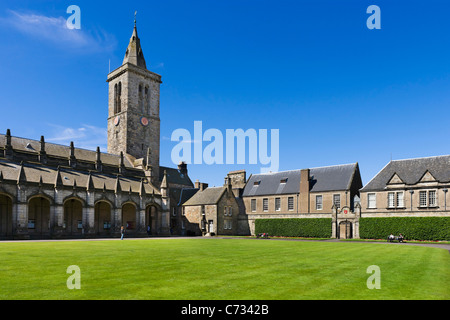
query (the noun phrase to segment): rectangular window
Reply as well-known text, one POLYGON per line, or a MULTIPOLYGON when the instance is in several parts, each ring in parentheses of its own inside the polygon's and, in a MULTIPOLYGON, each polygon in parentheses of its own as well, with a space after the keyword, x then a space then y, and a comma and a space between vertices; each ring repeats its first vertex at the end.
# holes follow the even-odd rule
POLYGON ((388 195, 388 207, 390 208, 394 208, 395 206, 395 192, 389 192, 388 195))
POLYGON ((316 198, 316 210, 321 210, 323 209, 322 196, 323 195, 317 195, 316 198))
POLYGON ((252 212, 256 212, 256 199, 251 199, 251 210, 252 212))
POLYGON ((281 199, 279 198, 275 198, 275 211, 280 211, 281 209, 281 199))
POLYGON ((293 211, 294 209, 294 197, 288 197, 288 209, 289 211, 293 211))
POLYGON ((368 193, 368 208, 376 208, 376 194, 374 193, 368 193))
POLYGON ((230 220, 224 220, 224 229, 229 230, 233 229, 232 228, 232 221, 230 220))
POLYGON ((224 215, 227 216, 232 216, 232 207, 230 206, 225 206, 224 209, 224 215))
POLYGON ((388 208, 404 208, 404 193, 402 192, 389 192, 388 195, 388 208))
POLYGON ((433 207, 437 206, 436 196, 436 192, 434 189, 433 191, 429 191, 428 196, 429 194, 428 199, 429 199, 428 206, 433 207))
POLYGON ((420 191, 419 194, 419 206, 422 207, 426 207, 427 205, 427 192, 425 191, 420 191))
POLYGON ((264 198, 263 201, 263 211, 266 212, 268 211, 268 198, 264 198))
POLYGON ((334 194, 333 197, 333 204, 338 208, 340 208, 340 194, 334 194))
POLYGON ((404 193, 402 192, 397 192, 396 195, 397 196, 396 199, 396 204, 398 208, 403 208, 404 206, 404 193))

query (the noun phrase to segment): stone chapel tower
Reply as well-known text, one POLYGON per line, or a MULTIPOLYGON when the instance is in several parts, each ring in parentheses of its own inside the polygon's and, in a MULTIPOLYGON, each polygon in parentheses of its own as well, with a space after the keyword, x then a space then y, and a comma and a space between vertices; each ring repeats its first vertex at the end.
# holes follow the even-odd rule
POLYGON ((120 155, 121 151, 132 160, 137 159, 144 159, 144 163, 151 167, 153 178, 158 182, 159 170, 160 142, 160 92, 161 76, 148 70, 146 64, 138 35, 135 21, 132 35, 124 57, 122 66, 108 74, 107 80, 109 84, 108 133, 108 153, 120 155))

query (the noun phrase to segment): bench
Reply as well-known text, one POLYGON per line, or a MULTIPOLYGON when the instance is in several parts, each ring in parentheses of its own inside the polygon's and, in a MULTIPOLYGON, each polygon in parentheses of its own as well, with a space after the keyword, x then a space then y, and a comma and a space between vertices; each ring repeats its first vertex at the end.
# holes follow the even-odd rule
POLYGON ((395 236, 392 238, 388 237, 387 240, 389 242, 404 242, 404 237, 395 236))

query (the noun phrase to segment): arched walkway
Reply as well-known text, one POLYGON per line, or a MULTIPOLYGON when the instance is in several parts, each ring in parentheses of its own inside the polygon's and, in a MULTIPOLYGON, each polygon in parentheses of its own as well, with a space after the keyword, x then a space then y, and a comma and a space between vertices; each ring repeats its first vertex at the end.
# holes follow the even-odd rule
POLYGON ((12 202, 10 198, 8 196, 0 194, 0 238, 7 238, 12 236, 12 202))
POLYGON ((131 203, 127 203, 122 206, 122 224, 126 230, 127 233, 131 233, 131 234, 135 233, 136 227, 136 206, 131 203))
POLYGON ((96 234, 96 235, 105 236, 110 234, 111 226, 111 210, 112 210, 111 206, 108 202, 104 201, 100 201, 95 204, 94 222, 94 226, 96 234))
POLYGON ((46 237, 50 236, 50 201, 42 196, 38 196, 31 199, 28 203, 28 231, 29 235, 33 238, 38 237, 46 237))
POLYGON ((68 199, 64 204, 64 222, 65 234, 69 236, 81 236, 83 227, 82 222, 82 218, 83 206, 82 202, 76 199, 68 199))

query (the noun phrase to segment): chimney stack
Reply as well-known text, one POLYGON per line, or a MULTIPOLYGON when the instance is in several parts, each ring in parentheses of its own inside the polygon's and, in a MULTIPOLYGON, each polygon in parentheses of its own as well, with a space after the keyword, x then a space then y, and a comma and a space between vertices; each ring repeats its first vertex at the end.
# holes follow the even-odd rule
POLYGON ((300 178, 300 182, 299 209, 298 207, 299 213, 310 213, 310 170, 308 169, 302 169, 301 171, 300 178))
POLYGON ((187 168, 187 164, 183 161, 181 161, 178 165, 178 170, 179 170, 181 174, 183 174, 187 176, 188 172, 187 168))
POLYGON ((207 187, 208 189, 208 185, 207 183, 203 183, 199 182, 198 178, 195 183, 195 188, 199 189, 199 191, 202 191, 206 189, 207 187))

